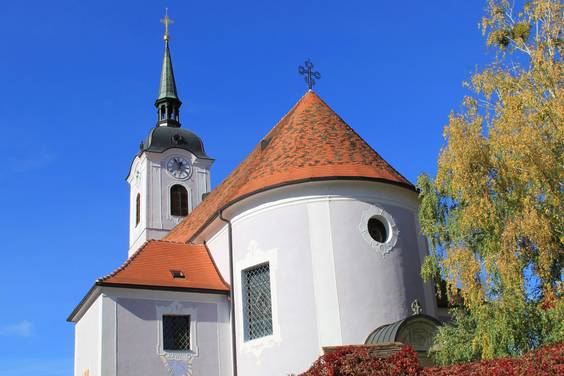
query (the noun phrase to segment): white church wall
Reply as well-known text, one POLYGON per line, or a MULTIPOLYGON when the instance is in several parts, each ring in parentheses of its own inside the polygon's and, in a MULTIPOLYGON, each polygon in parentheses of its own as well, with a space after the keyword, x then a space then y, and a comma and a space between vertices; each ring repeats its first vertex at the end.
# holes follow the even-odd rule
MULTIPOLYGON (((421 259, 426 250, 418 232, 416 213, 418 203, 416 194, 404 188, 381 183, 352 181, 336 181, 298 184, 267 191, 253 196, 229 208, 225 214, 233 223, 234 281, 239 374, 248 375, 283 375, 303 371, 321 354, 323 346, 362 343, 371 331, 380 325, 392 322, 411 314, 410 305, 415 297, 423 304, 424 312, 435 315, 435 303, 419 277, 421 259), (273 335, 261 339, 248 341, 244 340, 241 273, 245 268, 263 263, 271 263, 271 287, 273 311, 273 335), (359 226, 363 217, 375 207, 384 209, 396 223, 399 232, 395 243, 385 255, 368 243, 359 226)), ((217 264, 223 264, 222 270, 228 269, 228 248, 226 235, 210 236, 208 244, 217 264)), ((204 240, 211 235, 204 233, 196 240, 204 240)))
POLYGON ((90 376, 101 376, 100 368, 101 358, 101 316, 102 298, 100 295, 91 305, 81 318, 75 325, 75 347, 74 376, 82 376, 87 370, 90 376))
POLYGON ((343 343, 342 338, 341 319, 335 271, 335 265, 333 239, 330 212, 330 198, 321 196, 316 199, 310 199, 307 205, 310 239, 310 246, 312 258, 312 273, 314 280, 314 292, 319 350, 325 346, 339 345, 343 343))
POLYGON ((272 202, 263 206, 246 211, 233 219, 234 269, 234 287, 238 352, 238 370, 240 375, 287 375, 311 363, 313 354, 319 354, 313 287, 312 266, 306 207, 290 202, 272 202), (243 323, 243 310, 241 276, 242 271, 249 267, 258 265, 269 261, 273 325, 273 334, 262 338, 246 341, 243 323))
POLYGON ((226 296, 222 295, 134 289, 109 288, 106 293, 115 303, 116 330, 114 339, 118 354, 115 365, 117 376, 142 375, 164 376, 209 375, 226 376, 231 374, 231 367, 229 311, 226 296), (162 350, 162 314, 187 314, 191 316, 191 352, 174 352, 162 350))
POLYGON ((413 198, 405 197, 404 192, 390 189, 380 184, 365 187, 359 185, 353 190, 344 191, 341 197, 335 198, 331 201, 331 223, 335 261, 335 271, 339 301, 339 310, 342 322, 343 343, 363 343, 370 332, 380 326, 404 318, 412 314, 410 306, 414 299, 418 299, 424 307, 424 312, 434 315, 435 311, 434 301, 429 301, 420 275, 421 261, 417 230, 414 213, 418 209, 413 198), (389 249, 383 249, 370 242, 362 233, 370 214, 382 210, 390 216, 399 230, 395 244, 389 249))
POLYGON ((229 256, 229 249, 228 226, 224 223, 222 223, 220 228, 218 225, 218 230, 206 243, 212 257, 223 279, 229 284, 230 279, 229 256))
POLYGON ((146 220, 147 216, 146 198, 147 194, 147 174, 143 172, 147 171, 147 162, 146 154, 143 154, 135 158, 132 164, 130 173, 127 180, 130 186, 129 227, 129 250, 137 250, 144 242, 146 238, 144 234, 147 224, 146 220), (141 200, 139 223, 136 223, 136 200, 139 193, 141 200))
POLYGON ((115 337, 116 339, 116 305, 115 300, 105 294, 100 295, 101 303, 101 310, 100 315, 101 319, 100 334, 100 340, 101 346, 100 350, 101 356, 100 368, 101 370, 100 374, 104 376, 116 376, 116 361, 117 351, 115 337))

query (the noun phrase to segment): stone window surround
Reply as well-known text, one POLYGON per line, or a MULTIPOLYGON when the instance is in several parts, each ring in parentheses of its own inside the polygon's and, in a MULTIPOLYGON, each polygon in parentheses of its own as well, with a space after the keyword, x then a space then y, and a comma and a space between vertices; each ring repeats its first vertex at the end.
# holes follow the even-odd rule
POLYGON ((267 263, 269 264, 272 314, 272 334, 262 337, 245 341, 244 339, 244 321, 243 304, 242 299, 236 299, 236 306, 237 312, 240 318, 237 323, 239 336, 240 347, 243 352, 252 353, 256 356, 257 364, 260 363, 260 355, 265 348, 269 348, 281 342, 281 338, 278 315, 277 288, 277 278, 276 278, 278 266, 277 257, 278 249, 272 249, 264 251, 259 248, 256 241, 251 241, 248 248, 248 251, 244 258, 237 262, 234 275, 235 279, 234 283, 239 297, 242 297, 243 288, 242 283, 242 274, 244 270, 267 263))
POLYGON ((173 301, 170 305, 164 306, 156 306, 157 321, 157 354, 167 359, 176 360, 188 360, 199 355, 197 343, 197 309, 194 307, 184 306, 180 301, 173 301), (190 316, 190 350, 163 350, 163 315, 185 315, 190 316))
POLYGON ((397 242, 399 234, 399 229, 392 215, 376 204, 372 204, 362 211, 360 222, 358 226, 360 234, 366 242, 383 256, 391 252, 397 242), (378 242, 371 237, 368 230, 368 221, 372 218, 377 218, 385 225, 388 237, 384 243, 378 242))

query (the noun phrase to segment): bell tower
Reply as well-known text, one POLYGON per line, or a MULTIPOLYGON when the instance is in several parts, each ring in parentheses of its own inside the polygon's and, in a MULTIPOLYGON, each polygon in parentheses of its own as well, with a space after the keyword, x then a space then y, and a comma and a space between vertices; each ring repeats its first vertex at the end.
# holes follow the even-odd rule
POLYGON ((202 140, 194 133, 181 127, 180 118, 180 108, 182 103, 178 97, 169 44, 169 26, 172 22, 167 13, 161 22, 165 25, 164 42, 165 46, 160 79, 159 94, 155 102, 157 117, 156 126, 151 129, 145 141, 141 143, 140 148, 132 163, 127 179, 130 186, 130 224, 129 257, 149 239, 161 239, 202 201, 205 194, 210 191, 210 170, 213 160, 205 152, 202 140))

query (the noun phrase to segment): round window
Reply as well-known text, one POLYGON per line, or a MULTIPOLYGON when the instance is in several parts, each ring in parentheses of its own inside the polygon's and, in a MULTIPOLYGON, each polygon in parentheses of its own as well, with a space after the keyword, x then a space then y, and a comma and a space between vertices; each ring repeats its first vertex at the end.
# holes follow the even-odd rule
POLYGON ((377 217, 373 217, 368 220, 368 232, 371 238, 376 241, 380 243, 385 243, 387 239, 387 232, 385 224, 377 217))
POLYGON ((369 205, 362 213, 360 222, 358 226, 359 231, 362 237, 369 245, 371 247, 378 251, 381 255, 385 255, 394 249, 398 239, 399 230, 393 217, 383 209, 374 205, 369 205))

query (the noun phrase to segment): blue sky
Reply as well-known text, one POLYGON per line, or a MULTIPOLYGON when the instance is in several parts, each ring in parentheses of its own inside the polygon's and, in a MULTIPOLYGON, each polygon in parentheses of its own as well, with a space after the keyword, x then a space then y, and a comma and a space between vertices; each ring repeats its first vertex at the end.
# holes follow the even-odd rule
POLYGON ((156 121, 153 103, 156 98, 163 48, 161 19, 166 5, 176 23, 171 28, 171 48, 179 94, 184 103, 181 112, 183 125, 202 136, 208 153, 216 159, 211 180, 215 187, 305 92, 305 85, 296 67, 309 57, 323 76, 315 88, 318 94, 386 159, 413 183, 421 172, 435 173, 437 155, 442 144, 442 129, 451 110, 459 108, 464 91, 461 84, 476 69, 492 59, 477 28, 486 1, 441 0, 433 1, 224 1, 70 1, 33 1, 2 2, 0 14, 0 104, 3 158, 0 167, 0 234, 2 238, 0 272, 0 375, 68 375, 72 373, 73 325, 64 320, 97 278, 115 269, 126 259, 128 240, 128 187, 124 179, 139 144, 156 121))

